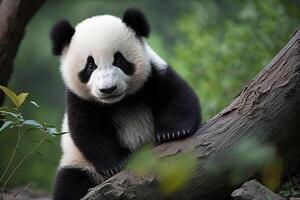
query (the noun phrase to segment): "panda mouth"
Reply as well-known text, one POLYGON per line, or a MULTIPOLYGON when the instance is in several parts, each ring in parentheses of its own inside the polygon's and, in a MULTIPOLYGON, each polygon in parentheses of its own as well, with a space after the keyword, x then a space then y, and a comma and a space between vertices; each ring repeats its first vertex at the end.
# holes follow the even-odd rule
POLYGON ((108 99, 112 99, 120 97, 124 94, 122 93, 114 95, 112 95, 103 97, 99 97, 100 99, 104 99, 104 100, 108 99))

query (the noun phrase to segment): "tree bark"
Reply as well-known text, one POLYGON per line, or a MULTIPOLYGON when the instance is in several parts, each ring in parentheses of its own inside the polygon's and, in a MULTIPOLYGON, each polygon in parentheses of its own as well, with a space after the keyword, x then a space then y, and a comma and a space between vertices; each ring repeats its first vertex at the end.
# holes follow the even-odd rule
MULTIPOLYGON (((162 157, 170 156, 179 152, 194 151, 198 157, 198 167, 189 184, 174 196, 168 198, 161 195, 158 190, 156 178, 152 176, 144 177, 137 176, 125 170, 107 180, 93 189, 86 195, 85 200, 96 199, 120 199, 124 200, 131 199, 141 199, 145 200, 149 199, 174 199, 178 200, 197 199, 214 200, 228 198, 235 187, 228 184, 227 169, 226 168, 218 174, 213 175, 207 170, 212 162, 216 165, 222 168, 222 166, 229 162, 233 162, 239 160, 230 152, 243 141, 253 137, 259 140, 259 142, 272 144, 276 147, 278 152, 287 164, 293 163, 295 159, 300 157, 300 96, 300 33, 298 30, 289 42, 257 76, 250 82, 246 86, 234 100, 223 110, 200 127, 196 134, 191 137, 184 140, 167 143, 156 147, 155 151, 159 152, 162 157)), ((249 175, 238 183, 236 187, 246 180, 250 178, 256 177, 258 170, 253 170, 249 175)))
MULTIPOLYGON (((13 69, 13 62, 17 52, 20 43, 24 35, 26 26, 31 18, 44 2, 44 0, 2 0, 0 6, 0 85, 6 86, 11 76, 13 69)), ((0 107, 4 101, 4 94, 0 90, 0 107)))

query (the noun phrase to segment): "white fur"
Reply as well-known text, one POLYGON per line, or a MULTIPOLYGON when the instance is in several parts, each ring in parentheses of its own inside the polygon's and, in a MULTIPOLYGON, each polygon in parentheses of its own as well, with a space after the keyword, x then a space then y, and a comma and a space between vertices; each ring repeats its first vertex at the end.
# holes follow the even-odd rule
POLYGON ((92 164, 86 160, 78 148, 77 148, 72 139, 69 130, 67 113, 65 113, 62 125, 62 132, 69 132, 63 135, 62 136, 61 141, 61 145, 63 153, 63 155, 60 161, 59 169, 60 168, 79 168, 89 173, 89 174, 97 184, 103 181, 103 177, 98 174, 92 164))
POLYGON ((107 103, 112 103, 117 101, 121 99, 125 96, 128 86, 127 81, 128 83, 129 78, 126 74, 122 72, 122 70, 114 66, 103 69, 96 69, 91 76, 89 81, 87 85, 91 90, 91 94, 101 100, 102 102, 107 103), (117 88, 117 89, 112 92, 114 93, 109 94, 101 93, 98 89, 109 88, 115 86, 116 84, 117 88), (113 98, 111 97, 113 95, 118 97, 113 98))
POLYGON ((68 166, 72 165, 71 166, 83 167, 88 168, 92 171, 94 171, 93 165, 89 163, 84 157, 80 151, 75 145, 72 139, 69 131, 68 120, 67 114, 65 113, 62 125, 62 132, 69 132, 67 133, 62 135, 61 141, 61 145, 63 153, 63 155, 60 161, 60 167, 68 166))
POLYGON ((155 52, 154 51, 146 42, 144 42, 144 46, 149 62, 151 62, 156 66, 158 70, 162 70, 162 71, 166 69, 167 67, 167 63, 155 52))
POLYGON ((141 104, 127 106, 126 108, 119 109, 117 108, 114 113, 113 117, 116 128, 122 145, 132 150, 135 150, 142 145, 146 143, 154 140, 153 134, 154 132, 153 121, 153 117, 150 109, 145 105, 141 103, 141 104))
POLYGON ((141 87, 148 76, 150 71, 150 66, 142 44, 136 37, 134 32, 125 25, 120 18, 108 15, 102 15, 89 18, 83 21, 76 26, 74 34, 68 47, 64 49, 63 54, 61 57, 61 71, 63 79, 67 87, 71 89, 74 93, 83 98, 88 99, 96 99, 102 101, 99 98, 99 94, 95 92, 96 89, 99 85, 94 84, 106 74, 115 74, 106 80, 102 80, 102 84, 110 85, 110 84, 122 82, 120 86, 120 90, 115 92, 123 92, 127 94, 133 94, 141 87), (121 52, 127 60, 135 65, 135 73, 129 77, 120 70, 112 66, 113 56, 117 51, 121 52), (98 68, 94 71, 88 84, 83 83, 78 79, 78 74, 85 66, 88 55, 93 57, 98 68))

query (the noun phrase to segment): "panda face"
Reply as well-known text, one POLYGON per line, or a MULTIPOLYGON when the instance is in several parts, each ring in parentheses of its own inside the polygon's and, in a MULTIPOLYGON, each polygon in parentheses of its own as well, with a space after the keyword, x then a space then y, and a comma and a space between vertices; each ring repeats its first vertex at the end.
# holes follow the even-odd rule
POLYGON ((132 94, 142 87, 150 72, 150 66, 142 40, 138 38, 135 32, 130 28, 118 17, 106 15, 89 18, 83 21, 76 26, 75 31, 70 40, 70 44, 62 50, 61 57, 61 73, 66 86, 79 96, 86 99, 91 99, 105 103, 113 103, 119 101, 128 94, 132 94))

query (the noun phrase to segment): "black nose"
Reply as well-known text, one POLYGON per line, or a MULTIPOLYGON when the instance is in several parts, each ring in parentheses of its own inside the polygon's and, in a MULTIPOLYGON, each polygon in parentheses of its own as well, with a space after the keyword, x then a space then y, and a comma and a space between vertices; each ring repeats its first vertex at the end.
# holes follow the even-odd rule
POLYGON ((99 89, 101 93, 109 94, 113 92, 117 87, 117 85, 114 86, 109 88, 105 88, 99 89))

